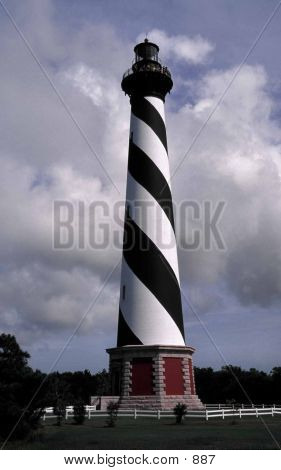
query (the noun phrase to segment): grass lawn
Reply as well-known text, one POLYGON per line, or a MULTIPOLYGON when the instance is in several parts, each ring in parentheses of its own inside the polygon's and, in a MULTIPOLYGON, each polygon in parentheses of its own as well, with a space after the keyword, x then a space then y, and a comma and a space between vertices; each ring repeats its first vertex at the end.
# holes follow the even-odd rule
MULTIPOLYGON (((53 424, 53 420, 47 420, 38 435, 32 442, 11 442, 7 444, 6 449, 86 449, 183 449, 278 449, 276 444, 260 418, 236 418, 234 422, 229 418, 224 420, 220 419, 214 419, 207 422, 196 419, 189 419, 182 425, 175 425, 173 419, 161 419, 139 418, 135 420, 131 418, 124 418, 120 417, 115 428, 106 427, 104 418, 97 418, 90 421, 86 420, 84 425, 75 425, 68 421, 60 427, 53 424)), ((279 444, 281 444, 281 417, 264 416, 263 420, 279 444)))

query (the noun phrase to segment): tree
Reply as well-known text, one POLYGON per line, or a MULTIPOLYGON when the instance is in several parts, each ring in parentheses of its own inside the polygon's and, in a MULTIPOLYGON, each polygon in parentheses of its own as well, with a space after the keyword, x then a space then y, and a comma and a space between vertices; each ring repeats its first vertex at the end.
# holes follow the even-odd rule
POLYGON ((40 426, 40 419, 43 414, 43 410, 46 405, 44 401, 44 388, 40 389, 39 393, 36 394, 45 376, 39 371, 33 371, 28 365, 29 354, 21 349, 17 342, 15 337, 9 334, 0 334, 0 376, 1 380, 0 385, 0 437, 5 440, 9 437, 11 439, 21 439, 27 437, 40 426), (32 401, 30 406, 26 406, 32 401))
POLYGON ((47 382, 47 395, 48 406, 52 406, 54 409, 54 413, 57 417, 57 425, 60 426, 64 418, 65 418, 66 406, 72 402, 73 402, 73 397, 70 391, 70 387, 68 383, 62 378, 62 375, 56 372, 49 375, 47 382))
POLYGON ((194 367, 194 371, 197 394, 204 403, 215 403, 217 400, 217 393, 215 379, 215 372, 211 367, 207 368, 202 368, 194 367))
POLYGON ((72 396, 76 398, 78 397, 82 399, 85 403, 89 403, 90 396, 97 395, 98 379, 96 377, 103 373, 93 374, 87 369, 83 371, 69 372, 64 372, 58 375, 64 382, 68 384, 69 388, 69 392, 72 396))
POLYGON ((274 367, 271 372, 270 374, 271 378, 271 391, 272 401, 275 403, 280 403, 281 401, 281 367, 274 367))
POLYGON ((57 426, 61 426, 62 423, 65 418, 66 409, 66 405, 62 398, 58 398, 53 408, 54 412, 54 415, 56 415, 56 422, 57 426))
POLYGON ((223 366, 221 370, 215 371, 211 368, 194 368, 196 386, 198 395, 204 403, 225 403, 229 400, 233 400, 238 404, 245 403, 268 404, 280 401, 279 391, 281 386, 281 368, 276 367, 272 371, 270 375, 256 369, 244 370, 240 367, 228 365, 230 366, 223 366))
POLYGON ((97 391, 96 389, 97 395, 109 395, 110 393, 110 374, 104 368, 102 371, 96 374, 97 386, 97 391))
POLYGON ((21 350, 16 340, 15 336, 8 334, 0 334, 0 365, 2 374, 9 374, 18 370, 18 369, 22 369, 27 366, 30 356, 28 352, 21 350))

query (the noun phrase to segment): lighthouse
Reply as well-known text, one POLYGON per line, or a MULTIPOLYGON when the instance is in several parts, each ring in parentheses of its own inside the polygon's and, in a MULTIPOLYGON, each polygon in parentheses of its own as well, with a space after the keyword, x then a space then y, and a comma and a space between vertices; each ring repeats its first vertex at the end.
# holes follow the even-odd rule
POLYGON ((158 57, 159 47, 146 39, 134 48, 135 56, 132 67, 124 74, 121 85, 122 89, 130 98, 131 114, 124 230, 117 339, 116 347, 109 349, 112 395, 119 397, 120 408, 142 408, 171 409, 179 402, 185 403, 189 408, 198 408, 203 406, 196 394, 192 361, 193 348, 186 345, 182 308, 175 228, 170 176, 164 105, 166 96, 172 89, 173 83, 169 69, 162 65, 158 57))

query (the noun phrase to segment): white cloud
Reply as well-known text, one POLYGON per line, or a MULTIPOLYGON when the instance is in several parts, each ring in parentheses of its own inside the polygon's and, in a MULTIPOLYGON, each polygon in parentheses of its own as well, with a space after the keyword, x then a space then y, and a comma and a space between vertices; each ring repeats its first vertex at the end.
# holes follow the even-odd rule
MULTIPOLYGON (((171 59, 196 65, 197 64, 205 63, 208 59, 210 54, 214 49, 214 45, 199 35, 193 37, 189 37, 184 35, 169 35, 164 31, 157 29, 152 29, 147 35, 150 41, 154 42, 160 46, 160 56, 164 59, 171 59)), ((137 41, 141 42, 144 40, 145 34, 142 33, 138 36, 137 41)))
MULTIPOLYGON (((182 253, 183 277, 187 276, 190 282, 223 283, 243 303, 267 306, 273 305, 280 294, 281 268, 280 256, 281 248, 279 233, 281 229, 281 196, 280 163, 281 147, 277 140, 277 135, 281 136, 277 123, 271 119, 275 104, 267 90, 268 80, 263 68, 259 66, 244 66, 228 91, 223 101, 210 120, 179 171, 172 181, 178 198, 186 197, 197 200, 226 201, 226 207, 220 225, 227 247, 226 252, 208 252, 182 253)), ((224 71, 211 71, 196 84, 197 95, 193 106, 185 105, 169 117, 171 158, 175 162, 175 156, 182 157, 193 137, 208 117, 234 73, 235 69, 224 71), (185 138, 185 147, 183 143, 183 134, 185 138)))
POLYGON ((120 91, 119 86, 113 86, 112 79, 110 80, 105 77, 98 71, 93 69, 85 64, 81 63, 66 72, 65 77, 87 97, 91 99, 94 105, 98 107, 109 107, 110 112, 117 111, 120 98, 120 91))

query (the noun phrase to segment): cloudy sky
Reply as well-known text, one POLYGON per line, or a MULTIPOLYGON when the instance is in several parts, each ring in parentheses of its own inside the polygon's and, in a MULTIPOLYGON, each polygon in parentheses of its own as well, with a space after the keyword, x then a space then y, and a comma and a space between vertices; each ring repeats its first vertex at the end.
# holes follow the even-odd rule
MULTIPOLYGON (((219 250, 215 244, 207 251, 202 245, 195 251, 179 248, 185 326, 188 343, 197 349, 194 359, 195 365, 218 367, 226 363, 269 370, 280 363, 281 291, 281 63, 279 55, 281 8, 275 15, 237 75, 237 69, 250 49, 277 4, 277 0, 168 0, 157 1, 45 0, 3 1, 11 17, 0 5, 1 57, 0 88, 1 110, 0 120, 1 192, 0 330, 15 334, 22 347, 32 353, 31 365, 47 371, 84 315, 85 319, 55 368, 60 370, 97 369, 108 366, 105 348, 115 346, 118 305, 121 251, 115 245, 113 234, 123 236, 118 221, 98 210, 90 225, 87 208, 92 201, 105 201, 114 213, 125 192, 130 108, 128 98, 121 93, 120 82, 123 72, 131 65, 134 45, 146 35, 159 44, 161 58, 173 73, 174 89, 166 101, 167 128, 174 200, 177 205, 183 201, 212 202, 225 201, 225 209, 219 225, 225 244, 225 250, 219 250), (74 204, 75 242, 71 250, 53 250, 53 200, 65 200, 74 204), (100 223, 109 224, 108 245, 103 249, 79 246, 78 232, 83 235, 77 214, 82 202, 85 206, 84 228, 99 231, 100 223), (216 109, 182 163, 183 157, 210 114, 216 109)), ((189 238, 194 222, 189 214, 177 222, 179 242, 189 238)))

